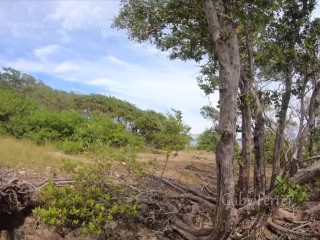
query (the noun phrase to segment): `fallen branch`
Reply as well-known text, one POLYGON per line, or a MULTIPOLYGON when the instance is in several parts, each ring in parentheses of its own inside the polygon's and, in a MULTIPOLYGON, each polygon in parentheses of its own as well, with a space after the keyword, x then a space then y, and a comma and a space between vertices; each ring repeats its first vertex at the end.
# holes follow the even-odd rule
POLYGON ((268 225, 269 225, 273 228, 280 231, 288 234, 292 234, 297 236, 306 237, 320 237, 320 234, 307 233, 301 232, 300 232, 283 227, 277 224, 276 224, 269 219, 268 221, 268 225))
POLYGON ((302 219, 306 219, 311 215, 315 213, 320 212, 320 203, 318 203, 318 204, 310 208, 302 213, 302 219))
POLYGON ((59 186, 63 186, 68 184, 73 185, 77 182, 76 181, 71 179, 48 179, 44 181, 39 184, 33 184, 36 190, 39 190, 44 187, 50 183, 51 183, 58 187, 59 186))
POLYGON ((177 182, 175 182, 172 180, 165 178, 159 178, 155 176, 154 177, 162 181, 167 184, 176 189, 182 193, 190 192, 195 195, 199 197, 212 203, 216 204, 216 202, 215 198, 211 197, 212 196, 207 196, 189 187, 187 187, 177 182))
POLYGON ((320 155, 316 155, 318 156, 313 156, 302 160, 302 161, 299 162, 302 163, 308 162, 314 160, 319 160, 320 159, 320 155))
POLYGON ((304 184, 309 182, 314 179, 315 179, 320 176, 320 162, 309 167, 302 169, 299 170, 294 176, 290 178, 291 181, 297 184, 304 184))
POLYGON ((191 194, 186 193, 176 196, 171 197, 172 199, 181 198, 186 198, 199 202, 197 203, 201 203, 210 209, 215 211, 216 209, 216 205, 211 203, 205 199, 198 196, 193 195, 191 194))

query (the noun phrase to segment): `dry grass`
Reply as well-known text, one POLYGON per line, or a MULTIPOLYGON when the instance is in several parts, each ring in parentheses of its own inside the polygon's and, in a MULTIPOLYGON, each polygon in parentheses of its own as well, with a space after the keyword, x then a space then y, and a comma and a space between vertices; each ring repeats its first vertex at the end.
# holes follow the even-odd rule
MULTIPOLYGON (((200 175, 204 177, 209 176, 214 176, 215 171, 215 158, 213 153, 204 151, 196 150, 184 150, 179 152, 178 156, 170 156, 164 175, 166 177, 176 179, 186 184, 193 186, 200 186, 203 181, 199 176, 200 175)), ((138 153, 138 161, 146 168, 151 172, 160 175, 163 169, 166 160, 164 154, 156 154, 149 152, 138 153), (149 166, 152 164, 153 167, 149 166)))
POLYGON ((52 146, 48 145, 44 146, 39 146, 29 141, 23 140, 18 140, 13 138, 7 137, 0 137, 0 165, 4 166, 13 167, 35 167, 44 168, 50 166, 56 166, 61 164, 61 157, 56 156, 52 154, 55 150, 52 146))
MULTIPOLYGON (((190 185, 199 186, 203 183, 203 179, 198 176, 205 177, 215 177, 216 172, 216 168, 215 155, 211 152, 204 151, 200 150, 184 150, 179 152, 178 157, 170 156, 167 167, 165 171, 164 176, 178 180, 186 184, 190 185)), ((165 162, 165 155, 160 153, 153 153, 150 151, 145 151, 138 154, 138 160, 144 167, 148 172, 155 174, 160 175, 163 169, 165 162)), ((235 183, 238 179, 238 175, 239 167, 237 161, 234 164, 234 175, 235 183)), ((266 172, 267 182, 271 178, 272 170, 272 166, 268 165, 266 167, 266 172)), ((253 184, 254 164, 251 164, 250 176, 253 184)))

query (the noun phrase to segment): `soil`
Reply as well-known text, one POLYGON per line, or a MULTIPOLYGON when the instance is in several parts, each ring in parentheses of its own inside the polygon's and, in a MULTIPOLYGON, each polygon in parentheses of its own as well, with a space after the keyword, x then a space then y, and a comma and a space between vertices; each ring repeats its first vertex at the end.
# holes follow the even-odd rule
MULTIPOLYGON (((192 186, 198 186, 203 183, 202 179, 199 177, 209 177, 213 178, 216 171, 215 158, 213 153, 205 151, 194 150, 190 151, 187 150, 179 152, 177 156, 170 156, 163 176, 169 178, 175 179, 192 186)), ((154 167, 149 167, 149 171, 157 175, 161 175, 165 164, 166 160, 165 154, 145 153, 140 153, 138 156, 138 160, 145 165, 153 165, 154 167)))

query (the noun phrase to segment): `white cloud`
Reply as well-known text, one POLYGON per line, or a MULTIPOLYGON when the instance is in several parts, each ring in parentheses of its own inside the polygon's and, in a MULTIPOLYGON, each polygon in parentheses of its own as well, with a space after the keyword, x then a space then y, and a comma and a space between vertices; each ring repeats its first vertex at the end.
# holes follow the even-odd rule
POLYGON ((152 55, 155 56, 162 55, 167 56, 169 55, 168 52, 163 52, 156 48, 155 46, 148 43, 143 43, 131 42, 127 47, 132 50, 136 52, 140 52, 146 54, 152 55))
POLYGON ((185 121, 193 127, 192 132, 197 134, 210 124, 199 115, 200 107, 207 104, 207 100, 201 96, 201 92, 197 85, 195 78, 198 69, 192 62, 170 61, 167 57, 169 53, 160 51, 150 44, 139 44, 128 41, 125 31, 118 32, 110 27, 111 20, 118 10, 119 2, 111 1, 43 1, 38 3, 28 2, 2 3, 0 0, 0 9, 5 15, 0 17, 2 26, 6 24, 7 28, 0 28, 0 33, 8 37, 0 40, 7 54, 3 54, 0 59, 0 65, 16 68, 18 70, 38 76, 49 75, 51 80, 56 79, 62 87, 64 82, 81 83, 73 85, 82 91, 80 86, 86 85, 91 89, 96 89, 96 93, 110 94, 118 98, 126 100, 144 109, 153 109, 166 113, 172 107, 183 112, 185 121), (16 5, 13 16, 13 9, 12 5, 16 5))
POLYGON ((116 82, 110 79, 104 78, 96 78, 98 79, 93 79, 85 82, 90 85, 101 86, 106 86, 104 87, 108 86, 109 87, 116 84, 116 82))
POLYGON ((29 73, 44 73, 56 76, 67 81, 77 82, 99 87, 101 92, 111 93, 119 98, 127 100, 145 109, 155 109, 162 112, 168 112, 171 107, 181 110, 184 114, 186 122, 193 127, 192 133, 199 133, 205 126, 209 127, 210 123, 203 119, 199 113, 201 106, 208 104, 207 99, 201 96, 201 92, 198 87, 194 76, 198 69, 191 64, 182 64, 178 61, 161 61, 161 67, 157 68, 151 68, 142 64, 132 64, 110 55, 106 57, 102 57, 95 62, 91 62, 83 60, 58 62, 48 61, 29 61, 22 59, 16 61, 8 62, 7 65, 29 73))
POLYGON ((79 30, 81 31, 91 29, 95 29, 100 31, 102 36, 107 37, 111 35, 119 35, 116 31, 110 28, 112 20, 117 13, 119 8, 119 3, 111 1, 83 1, 80 3, 77 1, 58 1, 54 9, 50 14, 45 17, 44 21, 49 22, 55 22, 59 27, 56 32, 61 36, 62 42, 67 43, 71 42, 72 38, 69 33, 71 31, 79 30))
POLYGON ((128 63, 113 56, 110 55, 106 57, 106 60, 111 62, 112 63, 113 63, 120 66, 127 67, 132 67, 132 65, 128 63))
POLYGON ((34 52, 35 56, 39 58, 40 60, 45 61, 47 58, 49 56, 55 52, 59 50, 60 47, 59 46, 55 44, 50 44, 52 45, 47 45, 47 46, 35 49, 34 52))
POLYGON ((64 73, 69 72, 78 71, 82 68, 76 64, 75 63, 66 61, 67 62, 64 62, 58 65, 53 71, 55 73, 64 73))
POLYGON ((18 58, 18 59, 12 61, 4 60, 6 59, 1 59, 0 62, 1 66, 6 67, 11 67, 21 71, 29 73, 43 72, 46 70, 44 69, 49 69, 51 68, 50 64, 44 64, 38 61, 27 60, 22 58, 18 58))
POLYGON ((101 6, 97 6, 94 2, 90 1, 83 2, 79 3, 78 1, 60 1, 54 11, 46 17, 46 20, 53 21, 57 21, 61 22, 63 27, 66 29, 75 29, 79 28, 82 29, 87 27, 90 25, 98 24, 102 22, 102 21, 106 16, 104 15, 106 11, 101 6))

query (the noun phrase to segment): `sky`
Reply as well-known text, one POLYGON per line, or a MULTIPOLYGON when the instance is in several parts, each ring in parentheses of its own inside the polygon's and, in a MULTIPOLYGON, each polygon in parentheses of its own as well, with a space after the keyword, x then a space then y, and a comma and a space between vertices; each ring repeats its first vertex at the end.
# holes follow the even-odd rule
MULTIPOLYGON (((199 71, 199 64, 191 61, 187 62, 169 60, 168 53, 161 52, 148 43, 139 44, 128 39, 126 31, 118 31, 111 28, 112 21, 119 11, 120 1, 103 0, 97 1, 74 1, 68 0, 62 1, 0 0, 0 67, 11 67, 36 77, 55 89, 77 92, 83 94, 96 93, 113 96, 130 102, 142 109, 152 109, 166 114, 172 108, 182 111, 185 123, 192 127, 191 133, 197 134, 210 127, 211 123, 203 118, 200 113, 200 108, 208 104, 208 100, 199 89, 196 79, 199 71)), ((315 15, 320 16, 320 10, 319 5, 315 15)), ((211 100, 216 103, 218 96, 214 96, 211 100)))

